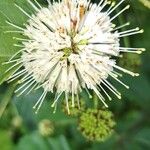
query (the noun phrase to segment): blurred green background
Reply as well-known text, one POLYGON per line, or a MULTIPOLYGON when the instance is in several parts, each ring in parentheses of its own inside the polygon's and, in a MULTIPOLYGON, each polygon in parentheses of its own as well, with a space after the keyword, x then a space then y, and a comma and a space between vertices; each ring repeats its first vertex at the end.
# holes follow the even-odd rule
MULTIPOLYGON (((63 112, 63 106, 59 106, 56 113, 54 115, 51 107, 51 103, 54 96, 50 93, 44 102, 42 107, 38 114, 35 114, 32 108, 41 93, 41 90, 34 92, 29 95, 25 95, 18 97, 13 93, 15 88, 15 83, 9 83, 4 82, 11 72, 4 74, 4 71, 9 67, 7 66, 1 65, 1 63, 8 59, 17 49, 12 45, 17 41, 11 37, 19 35, 12 33, 7 34, 3 32, 13 29, 4 22, 9 19, 16 24, 22 25, 27 19, 14 5, 15 3, 24 8, 27 12, 32 13, 30 5, 24 0, 0 0, 0 82, 1 83, 0 90, 0 150, 75 150, 79 149, 86 150, 150 150, 150 118, 149 120, 150 113, 150 48, 150 1, 146 0, 146 6, 143 5, 144 0, 126 0, 122 6, 117 11, 119 11, 122 7, 128 3, 131 5, 131 9, 127 11, 116 20, 117 24, 126 22, 126 20, 131 22, 131 28, 138 26, 146 31, 142 34, 136 35, 122 40, 121 43, 127 46, 134 47, 143 47, 147 49, 145 52, 140 55, 132 54, 124 54, 124 57, 119 59, 118 63, 122 66, 130 70, 141 73, 139 77, 133 77, 126 75, 123 76, 122 80, 130 86, 129 90, 114 82, 114 84, 123 95, 121 101, 113 97, 113 101, 109 102, 109 110, 113 112, 116 125, 113 134, 105 140, 101 142, 91 141, 83 137, 82 133, 79 129, 80 123, 78 118, 85 110, 78 116, 69 116, 63 112)), ((93 108, 92 100, 89 100, 86 94, 81 92, 82 100, 86 102, 87 107, 93 108)), ((40 5, 47 5, 46 0, 39 0, 40 5)))

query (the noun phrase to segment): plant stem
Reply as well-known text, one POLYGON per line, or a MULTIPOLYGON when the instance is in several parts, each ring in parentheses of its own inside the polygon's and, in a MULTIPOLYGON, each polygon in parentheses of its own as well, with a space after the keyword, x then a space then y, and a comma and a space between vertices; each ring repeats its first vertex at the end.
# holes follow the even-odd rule
POLYGON ((98 107, 98 97, 97 96, 93 91, 93 95, 94 107, 96 110, 98 107))
MULTIPOLYGON (((124 44, 126 47, 130 47, 129 37, 128 39, 128 37, 124 37, 123 40, 124 44)), ((118 18, 118 20, 120 24, 124 24, 125 20, 123 16, 121 15, 119 15, 118 18)), ((117 12, 120 12, 118 11, 120 10, 116 9, 117 12)))
POLYGON ((6 91, 3 98, 0 103, 0 118, 1 118, 9 102, 10 101, 16 86, 16 84, 13 84, 9 86, 6 91))

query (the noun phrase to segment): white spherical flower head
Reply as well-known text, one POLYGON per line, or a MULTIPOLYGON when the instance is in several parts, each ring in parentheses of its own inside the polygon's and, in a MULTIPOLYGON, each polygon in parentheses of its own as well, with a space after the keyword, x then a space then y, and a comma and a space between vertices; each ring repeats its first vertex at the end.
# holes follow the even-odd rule
POLYGON ((105 106, 107 107, 105 100, 101 93, 102 90, 106 95, 110 101, 111 99, 110 95, 105 91, 105 87, 115 94, 120 99, 121 95, 118 91, 107 79, 110 76, 123 85, 128 88, 129 87, 118 79, 120 73, 116 71, 122 71, 133 76, 139 75, 138 74, 131 72, 116 65, 116 57, 120 56, 120 52, 131 52, 140 53, 143 49, 121 47, 119 42, 121 37, 127 36, 143 32, 137 28, 121 32, 119 32, 119 29, 130 24, 127 23, 117 27, 111 22, 129 7, 129 5, 124 8, 114 16, 110 17, 111 13, 119 6, 123 3, 124 0, 120 1, 116 6, 113 2, 109 7, 107 0, 101 0, 98 4, 94 4, 89 0, 64 0, 52 3, 48 0, 48 7, 44 8, 35 0, 34 3, 29 0, 28 1, 35 10, 35 14, 31 16, 24 10, 20 6, 16 5, 23 13, 30 18, 24 28, 18 26, 8 22, 11 25, 19 29, 23 35, 29 38, 25 39, 17 39, 22 41, 22 49, 13 56, 7 63, 17 62, 9 70, 19 65, 17 69, 9 79, 11 81, 23 76, 20 83, 24 83, 15 91, 20 92, 19 96, 28 90, 28 93, 35 89, 42 87, 45 90, 33 108, 39 110, 48 92, 56 93, 53 105, 52 106, 57 107, 57 102, 62 94, 65 93, 66 105, 69 113, 69 109, 68 100, 70 95, 71 97, 73 107, 76 100, 79 102, 79 94, 84 88, 91 98, 89 89, 93 90, 105 106), (20 53, 21 53, 21 57, 18 59, 13 59, 20 53), (103 11, 104 6, 108 8, 108 11, 103 11), (20 70, 21 67, 25 68, 20 70))

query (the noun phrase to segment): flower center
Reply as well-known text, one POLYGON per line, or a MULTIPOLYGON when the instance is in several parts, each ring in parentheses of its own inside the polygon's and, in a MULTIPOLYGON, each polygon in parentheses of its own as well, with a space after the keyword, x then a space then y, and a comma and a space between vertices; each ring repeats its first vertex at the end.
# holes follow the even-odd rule
POLYGON ((70 40, 71 46, 70 47, 66 47, 58 51, 63 51, 64 53, 62 60, 63 59, 68 58, 72 53, 77 54, 78 54, 79 50, 78 45, 79 44, 74 41, 75 33, 71 33, 70 36, 70 38, 71 42, 70 40))
POLYGON ((63 59, 67 58, 72 54, 78 54, 79 50, 77 42, 76 44, 72 39, 71 42, 71 47, 67 47, 62 49, 63 50, 60 50, 64 52, 63 59))
POLYGON ((80 40, 79 42, 75 42, 74 39, 76 34, 74 33, 73 33, 70 35, 71 39, 70 37, 71 42, 71 46, 69 47, 67 47, 60 50, 64 52, 63 59, 67 58, 72 54, 80 54, 78 53, 82 51, 79 46, 82 46, 80 45, 85 46, 88 44, 88 40, 84 39, 85 40, 80 40))

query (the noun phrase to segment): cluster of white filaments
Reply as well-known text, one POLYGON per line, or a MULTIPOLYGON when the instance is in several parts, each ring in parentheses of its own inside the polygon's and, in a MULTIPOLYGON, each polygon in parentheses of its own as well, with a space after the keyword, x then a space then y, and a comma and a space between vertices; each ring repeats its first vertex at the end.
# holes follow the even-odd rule
POLYGON ((52 2, 48 1, 48 8, 43 7, 35 0, 32 2, 28 0, 29 4, 33 7, 36 13, 31 15, 24 10, 20 6, 16 5, 25 15, 29 17, 28 21, 24 28, 10 22, 6 22, 10 25, 18 29, 17 31, 7 31, 10 32, 16 32, 20 33, 26 37, 25 39, 15 38, 21 42, 21 45, 14 44, 22 48, 15 54, 4 64, 14 63, 6 72, 12 69, 16 68, 12 75, 9 77, 9 81, 13 81, 18 78, 22 77, 18 82, 22 84, 16 91, 20 95, 26 92, 27 94, 34 90, 38 89, 42 87, 44 90, 41 96, 34 106, 37 112, 40 108, 48 92, 55 92, 55 98, 52 107, 56 108, 58 100, 63 93, 65 96, 66 106, 69 114, 69 108, 68 101, 72 100, 72 107, 74 107, 76 100, 79 105, 79 93, 83 90, 85 90, 91 98, 89 90, 93 90, 105 106, 108 107, 102 94, 102 91, 111 101, 111 97, 106 90, 106 87, 120 99, 122 94, 107 80, 108 75, 127 88, 130 88, 117 77, 121 76, 120 71, 122 71, 133 76, 139 76, 137 74, 118 66, 116 63, 115 57, 120 57, 121 52, 141 53, 144 49, 140 48, 132 48, 120 47, 120 38, 144 32, 138 28, 128 30, 120 32, 119 30, 124 27, 129 25, 129 22, 119 26, 116 26, 111 22, 115 19, 122 13, 129 8, 129 5, 122 9, 114 16, 110 17, 111 15, 125 0, 121 0, 118 4, 111 3, 106 0, 101 0, 98 4, 94 4, 89 0, 64 0, 56 2, 52 2), (103 11, 104 9, 108 8, 107 11, 103 11))

